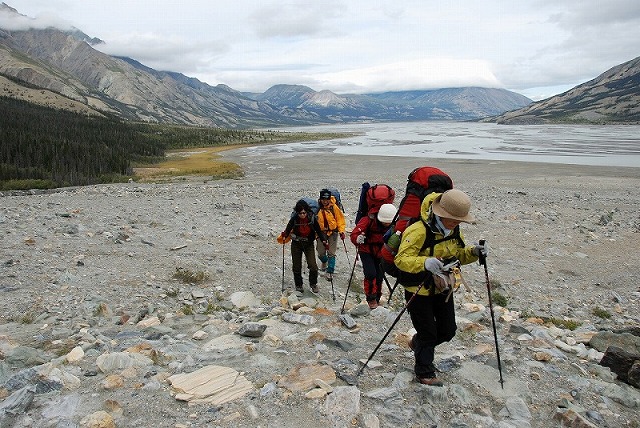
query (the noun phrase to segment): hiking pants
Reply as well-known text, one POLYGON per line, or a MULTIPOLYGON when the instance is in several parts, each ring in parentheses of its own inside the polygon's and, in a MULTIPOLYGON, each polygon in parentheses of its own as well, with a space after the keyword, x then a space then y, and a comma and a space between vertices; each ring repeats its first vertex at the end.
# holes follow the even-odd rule
POLYGON ((336 255, 337 247, 337 243, 339 235, 336 231, 327 237, 329 247, 328 251, 325 247, 321 240, 317 240, 317 247, 318 257, 322 263, 328 263, 327 269, 327 273, 334 273, 335 267, 336 255))
POLYGON ((291 248, 292 268, 294 279, 294 283, 296 287, 301 287, 303 282, 302 277, 302 256, 305 256, 309 273, 309 284, 312 286, 317 284, 318 272, 318 268, 315 256, 314 243, 310 240, 291 240, 291 248))
MULTIPOLYGON (((440 344, 449 341, 455 336, 456 328, 454 303, 452 294, 447 302, 447 293, 441 293, 430 296, 416 295, 408 308, 412 323, 417 332, 413 339, 413 343, 415 362, 414 370, 417 377, 434 377, 436 368, 433 364, 435 347, 440 344)), ((409 301, 413 294, 405 290, 405 300, 409 301)))
POLYGON ((363 287, 367 302, 375 300, 379 303, 380 298, 382 294, 383 271, 380 263, 381 259, 376 257, 370 253, 366 252, 358 252, 363 267, 364 279, 363 287))

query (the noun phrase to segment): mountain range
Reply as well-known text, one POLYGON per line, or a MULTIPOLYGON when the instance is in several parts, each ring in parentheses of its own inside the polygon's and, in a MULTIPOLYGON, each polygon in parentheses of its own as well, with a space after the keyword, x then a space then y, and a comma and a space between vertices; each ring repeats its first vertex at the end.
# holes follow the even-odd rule
MULTIPOLYGON (((222 84, 213 86, 176 72, 154 70, 131 58, 109 56, 94 48, 102 40, 88 36, 79 30, 63 31, 54 28, 17 31, 0 28, 0 89, 3 95, 63 108, 71 108, 91 114, 111 114, 130 120, 164 123, 239 128, 246 127, 317 124, 362 121, 393 121, 439 119, 472 120, 494 115, 528 105, 531 100, 517 93, 502 89, 484 88, 455 88, 360 95, 339 95, 327 90, 316 91, 308 87, 299 85, 275 85, 263 93, 243 93, 222 84)), ((3 13, 21 16, 16 10, 2 2, 0 9, 3 13)))
MULTIPOLYGON (((362 94, 337 94, 327 90, 317 91, 302 85, 276 85, 261 93, 240 92, 223 84, 213 86, 176 72, 154 70, 131 58, 109 56, 94 48, 102 40, 86 35, 81 30, 63 31, 54 28, 17 31, 0 28, 0 94, 58 108, 70 109, 91 115, 111 115, 134 121, 234 128, 267 127, 371 121, 462 120, 484 120, 502 123, 539 123, 563 121, 602 122, 638 122, 638 85, 640 73, 637 59, 613 68, 597 78, 560 95, 536 103, 520 94, 503 89, 471 87, 362 94)), ((21 16, 16 10, 2 2, 0 12, 21 16)))

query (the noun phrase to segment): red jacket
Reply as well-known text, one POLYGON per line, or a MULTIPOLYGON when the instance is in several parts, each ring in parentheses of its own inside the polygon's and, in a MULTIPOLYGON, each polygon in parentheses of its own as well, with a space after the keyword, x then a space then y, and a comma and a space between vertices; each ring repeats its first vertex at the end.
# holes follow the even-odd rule
POLYGON ((358 246, 356 239, 360 234, 364 233, 366 238, 364 243, 359 245, 359 252, 372 254, 376 258, 380 257, 380 252, 384 243, 384 235, 389 228, 384 226, 375 218, 371 218, 368 216, 364 216, 352 231, 350 235, 351 242, 355 245, 358 246))

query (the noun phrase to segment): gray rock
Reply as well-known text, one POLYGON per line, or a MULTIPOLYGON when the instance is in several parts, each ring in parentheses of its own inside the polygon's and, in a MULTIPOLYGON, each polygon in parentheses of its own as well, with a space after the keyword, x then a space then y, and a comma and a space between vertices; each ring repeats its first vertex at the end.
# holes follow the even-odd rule
POLYGON ((349 329, 352 329, 358 326, 355 320, 348 314, 342 314, 338 316, 340 320, 345 327, 349 329))
POLYGON ((509 418, 518 421, 525 421, 527 422, 531 420, 531 413, 527 405, 522 398, 515 396, 513 397, 507 397, 505 404, 505 408, 507 412, 509 418))
POLYGON ((610 331, 602 331, 595 334, 589 341, 589 345, 601 352, 606 352, 608 347, 613 346, 620 348, 629 353, 636 354, 640 354, 640 336, 636 336, 630 333, 614 333, 610 331))
POLYGON ((251 322, 247 323, 243 324, 237 332, 241 336, 257 338, 262 336, 268 325, 251 322))
POLYGON ((0 417, 3 415, 15 415, 26 412, 26 411, 32 404, 36 391, 36 386, 30 385, 21 388, 15 391, 0 403, 0 417))
POLYGON ((282 319, 286 322, 307 325, 311 325, 315 323, 314 317, 304 314, 300 314, 287 312, 282 315, 282 319))
POLYGON ((324 410, 335 427, 344 426, 350 426, 352 420, 360 411, 360 390, 355 386, 339 386, 334 388, 333 392, 327 396, 324 406, 324 410))
POLYGON ((24 367, 29 367, 46 363, 52 358, 44 352, 42 350, 27 346, 18 346, 10 351, 5 357, 5 361, 12 366, 21 368, 24 367))

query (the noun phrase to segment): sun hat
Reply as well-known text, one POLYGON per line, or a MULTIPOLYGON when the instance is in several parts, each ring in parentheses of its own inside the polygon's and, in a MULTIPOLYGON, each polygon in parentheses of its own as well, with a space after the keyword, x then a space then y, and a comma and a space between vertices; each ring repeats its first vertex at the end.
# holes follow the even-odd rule
POLYGON ((322 189, 320 192, 320 199, 330 199, 331 197, 331 192, 327 189, 322 189))
POLYGON ((475 217, 469 213, 471 205, 471 201, 467 194, 457 189, 450 189, 445 192, 432 203, 432 212, 440 217, 461 221, 462 222, 471 223, 475 222, 475 217))
POLYGON ((397 210, 395 206, 391 204, 383 204, 380 208, 377 215, 378 220, 382 223, 391 223, 396 215, 397 210))

